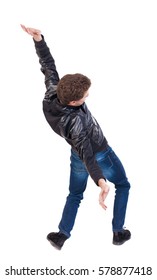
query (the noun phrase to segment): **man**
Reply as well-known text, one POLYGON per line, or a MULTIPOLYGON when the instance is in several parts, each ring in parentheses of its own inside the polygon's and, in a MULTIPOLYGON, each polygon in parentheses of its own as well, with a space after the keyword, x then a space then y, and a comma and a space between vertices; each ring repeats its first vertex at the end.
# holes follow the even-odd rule
POLYGON ((127 205, 130 186, 123 166, 119 159, 109 145, 99 125, 88 109, 85 101, 89 93, 91 82, 89 78, 79 73, 66 75, 60 79, 56 69, 55 62, 40 30, 32 28, 28 28, 21 24, 22 29, 33 37, 35 47, 41 66, 41 70, 45 77, 46 92, 43 102, 43 111, 47 121, 53 130, 67 141, 71 146, 71 166, 70 175, 69 194, 67 197, 65 205, 59 225, 59 232, 52 232, 47 235, 47 238, 54 247, 60 250, 65 242, 71 235, 71 231, 73 228, 78 208, 80 203, 83 198, 83 194, 86 188, 89 174, 96 184, 101 190, 99 196, 99 203, 106 210, 105 200, 110 189, 105 180, 112 182, 115 186, 115 195, 112 224, 113 236, 113 244, 120 245, 131 238, 130 230, 124 229, 124 224, 127 205))

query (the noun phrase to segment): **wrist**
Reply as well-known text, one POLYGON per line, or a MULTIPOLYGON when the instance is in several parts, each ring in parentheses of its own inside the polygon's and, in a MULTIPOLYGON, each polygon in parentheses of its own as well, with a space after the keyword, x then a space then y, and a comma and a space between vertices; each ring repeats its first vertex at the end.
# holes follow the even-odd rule
POLYGON ((33 39, 38 42, 42 40, 42 36, 40 35, 35 35, 34 34, 33 39))
POLYGON ((104 178, 102 178, 98 180, 98 185, 99 187, 103 187, 104 185, 105 183, 106 185, 106 182, 104 178))

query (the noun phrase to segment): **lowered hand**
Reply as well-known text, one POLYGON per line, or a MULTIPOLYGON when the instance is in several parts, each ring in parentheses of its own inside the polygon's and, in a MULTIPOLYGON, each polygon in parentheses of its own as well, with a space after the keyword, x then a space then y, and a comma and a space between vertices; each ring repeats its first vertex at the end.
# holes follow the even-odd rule
POLYGON ((102 208, 106 210, 107 208, 106 204, 104 203, 109 192, 110 188, 104 179, 99 179, 98 184, 101 189, 99 196, 99 204, 100 204, 102 208))

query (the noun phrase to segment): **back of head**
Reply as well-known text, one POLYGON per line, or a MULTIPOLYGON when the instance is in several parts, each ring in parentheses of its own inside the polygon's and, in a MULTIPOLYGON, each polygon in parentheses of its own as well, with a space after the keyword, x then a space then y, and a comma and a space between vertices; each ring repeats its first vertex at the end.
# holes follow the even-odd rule
POLYGON ((75 74, 68 74, 62 77, 59 82, 57 86, 57 96, 61 103, 65 105, 69 104, 69 102, 73 101, 77 101, 83 98, 85 93, 89 88, 91 86, 91 82, 90 79, 82 74, 77 73, 75 74))

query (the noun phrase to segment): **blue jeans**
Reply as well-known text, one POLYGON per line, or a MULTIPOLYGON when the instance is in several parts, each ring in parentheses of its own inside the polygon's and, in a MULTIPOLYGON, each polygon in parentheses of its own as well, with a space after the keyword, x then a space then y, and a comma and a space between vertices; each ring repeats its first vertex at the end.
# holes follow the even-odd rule
MULTIPOLYGON (((113 212, 112 229, 114 231, 121 231, 124 225, 126 210, 130 186, 123 166, 121 162, 117 156, 114 152, 110 146, 104 151, 96 153, 96 159, 103 173, 105 178, 110 182, 112 182, 115 186, 115 196, 113 212)), ((89 175, 86 168, 84 164, 80 159, 76 152, 75 153, 72 149, 71 154, 71 170, 70 177, 69 194, 67 197, 61 220, 59 224, 59 230, 63 233, 68 237, 70 237, 70 233, 74 225, 78 209, 80 203, 83 198, 83 194, 86 188, 87 180, 89 175)))

